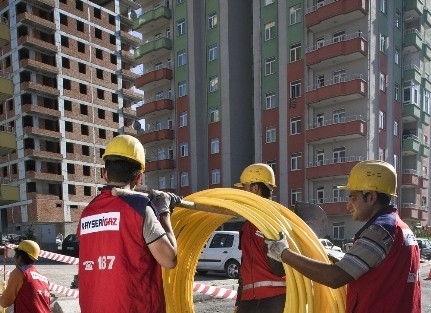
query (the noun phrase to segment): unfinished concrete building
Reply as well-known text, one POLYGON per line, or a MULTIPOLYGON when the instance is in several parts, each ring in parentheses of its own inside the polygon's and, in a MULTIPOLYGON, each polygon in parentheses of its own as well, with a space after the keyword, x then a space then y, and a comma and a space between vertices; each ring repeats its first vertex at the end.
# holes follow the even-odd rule
MULTIPOLYGON (((0 104, 0 126, 16 136, 16 148, 0 158, 0 179, 8 178, 8 185, 19 187, 18 202, 0 203, 1 232, 25 234, 31 231, 43 247, 55 244, 55 237, 58 232, 65 234, 76 232, 76 223, 84 207, 97 193, 97 187, 104 183, 101 176, 102 156, 107 141, 120 133, 137 134, 132 125, 136 118, 132 105, 141 100, 142 95, 132 90, 136 76, 131 70, 136 64, 130 49, 140 44, 140 39, 129 33, 133 24, 132 17, 139 4, 126 0, 104 1, 58 0, 31 0, 23 1, 1 0, 0 5, 0 15, 10 30, 10 42, 3 48, 0 59, 3 71, 9 74, 13 82, 13 95, 0 104)), ((4 134, 0 134, 0 141, 4 142, 4 134)))

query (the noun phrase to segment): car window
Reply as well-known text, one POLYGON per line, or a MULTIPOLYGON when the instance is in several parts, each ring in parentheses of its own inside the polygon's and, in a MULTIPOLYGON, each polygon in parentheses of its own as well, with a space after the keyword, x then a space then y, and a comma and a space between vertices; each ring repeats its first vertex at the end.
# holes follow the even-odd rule
POLYGON ((210 244, 209 248, 221 248, 232 247, 233 245, 234 237, 233 235, 223 234, 216 234, 213 238, 210 244))

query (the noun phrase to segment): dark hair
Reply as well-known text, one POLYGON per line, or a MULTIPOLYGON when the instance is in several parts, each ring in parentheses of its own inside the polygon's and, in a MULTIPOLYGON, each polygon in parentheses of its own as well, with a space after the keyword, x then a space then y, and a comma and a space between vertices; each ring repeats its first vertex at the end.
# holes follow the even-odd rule
POLYGON ((257 184, 261 192, 261 196, 265 198, 270 199, 272 196, 272 190, 265 185, 264 183, 260 182, 255 182, 257 183, 253 183, 249 184, 252 186, 257 184))
POLYGON ((115 158, 111 159, 105 159, 105 167, 107 174, 108 181, 125 183, 129 183, 136 179, 136 178, 141 172, 141 165, 137 162, 128 158, 120 157, 115 158))
MULTIPOLYGON (((387 194, 379 192, 376 192, 377 196, 377 202, 381 204, 382 205, 389 205, 391 201, 391 196, 387 194)), ((363 196, 365 199, 368 194, 370 192, 366 192, 363 196)))
POLYGON ((19 249, 15 249, 15 251, 16 257, 20 256, 22 260, 25 265, 33 264, 34 262, 34 260, 30 258, 30 257, 27 252, 24 251, 19 249))

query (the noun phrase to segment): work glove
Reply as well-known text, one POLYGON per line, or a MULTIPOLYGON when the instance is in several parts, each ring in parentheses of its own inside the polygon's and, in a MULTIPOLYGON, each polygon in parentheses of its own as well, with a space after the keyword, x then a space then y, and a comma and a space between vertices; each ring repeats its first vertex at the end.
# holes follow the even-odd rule
POLYGON ((280 233, 280 239, 278 240, 265 239, 265 243, 267 244, 268 249, 267 256, 279 262, 282 262, 281 256, 283 251, 290 248, 289 247, 289 246, 284 233, 280 233))
POLYGON ((178 196, 173 193, 168 192, 164 192, 157 190, 151 190, 150 192, 151 200, 156 210, 156 212, 158 216, 162 215, 166 213, 171 213, 175 205, 181 202, 181 197, 178 196))

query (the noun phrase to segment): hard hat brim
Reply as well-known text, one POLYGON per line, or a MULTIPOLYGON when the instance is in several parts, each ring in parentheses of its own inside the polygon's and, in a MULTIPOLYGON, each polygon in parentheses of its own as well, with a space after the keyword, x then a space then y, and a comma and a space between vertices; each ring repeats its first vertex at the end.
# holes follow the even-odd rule
POLYGON ((337 186, 337 189, 346 189, 347 191, 347 188, 348 190, 347 185, 341 185, 337 186))
POLYGON ((244 186, 244 184, 239 182, 240 183, 235 183, 234 186, 239 188, 243 188, 244 186))

